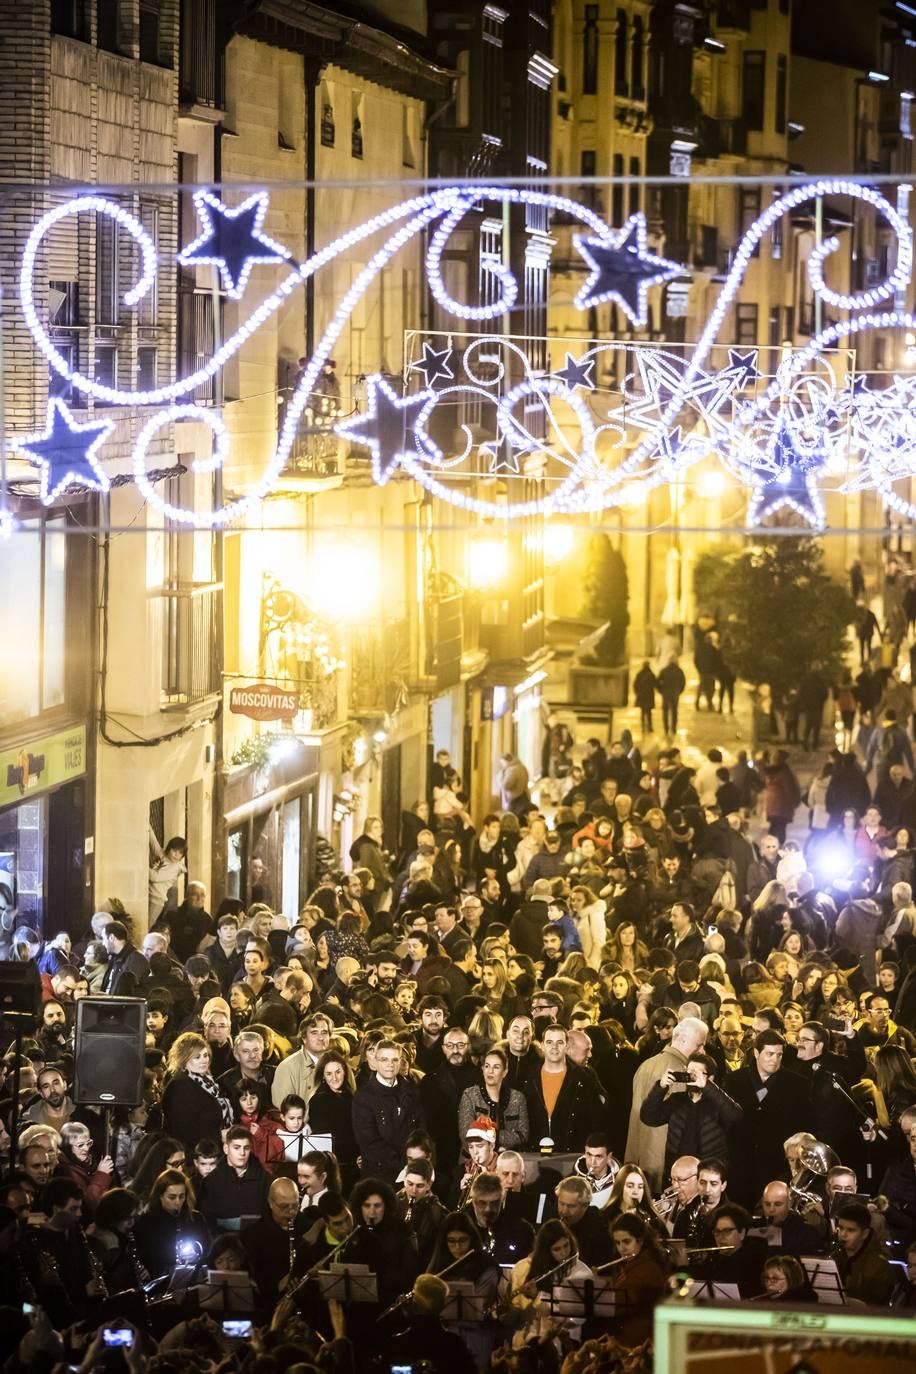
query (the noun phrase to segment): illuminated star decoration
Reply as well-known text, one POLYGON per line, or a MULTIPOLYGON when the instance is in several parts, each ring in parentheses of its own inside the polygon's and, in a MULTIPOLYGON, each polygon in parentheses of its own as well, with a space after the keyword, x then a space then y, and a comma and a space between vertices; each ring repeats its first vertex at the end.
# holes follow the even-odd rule
POLYGON ((757 367, 758 352, 755 348, 745 353, 733 348, 729 348, 729 370, 738 373, 738 384, 743 387, 761 378, 761 374, 757 367))
POLYGON ((386 483, 403 456, 416 457, 418 445, 430 456, 434 453, 428 436, 413 427, 417 417, 430 400, 433 393, 427 390, 400 397, 380 375, 374 374, 367 379, 367 410, 336 426, 337 435, 370 449, 374 479, 379 486, 386 483))
POLYGON ((81 485, 103 493, 110 488, 109 478, 96 459, 95 454, 115 427, 114 421, 108 420, 78 426, 61 398, 53 398, 48 405, 46 430, 40 434, 11 440, 13 446, 24 453, 34 465, 41 467, 41 501, 46 506, 52 505, 61 492, 70 486, 81 485))
POLYGON ((747 522, 750 527, 759 525, 764 518, 786 506, 797 513, 813 528, 822 528, 825 522, 825 512, 815 477, 822 467, 823 457, 819 449, 807 453, 797 449, 784 422, 777 432, 772 449, 772 458, 778 466, 776 471, 757 478, 750 503, 747 522))
POLYGON ((647 321, 647 301, 649 288, 685 274, 683 267, 649 252, 645 217, 641 211, 630 217, 618 233, 605 236, 576 235, 574 242, 590 268, 589 276, 573 302, 580 310, 608 301, 614 301, 621 307, 635 327, 643 328, 647 321))
POLYGON ((479 453, 489 455, 489 473, 495 475, 503 471, 515 475, 520 475, 521 471, 519 460, 520 454, 532 451, 532 445, 521 440, 508 432, 503 432, 498 439, 484 442, 479 446, 479 453))
POLYGON ((424 389, 430 389, 439 377, 448 380, 454 379, 454 373, 449 365, 452 349, 448 346, 441 350, 435 350, 429 342, 423 342, 423 354, 422 358, 410 364, 410 370, 422 373, 424 381, 424 389))
POLYGON ((242 298, 253 263, 274 263, 289 260, 291 255, 289 251, 261 232, 269 198, 266 192, 255 193, 236 208, 228 207, 217 197, 205 190, 194 194, 194 203, 204 230, 199 237, 177 255, 181 265, 208 264, 217 267, 227 294, 234 299, 242 298))
POLYGON ((555 371, 552 375, 565 383, 569 390, 573 391, 577 385, 590 390, 595 390, 594 371, 596 359, 590 358, 576 361, 571 354, 566 353, 566 362, 564 367, 555 371))

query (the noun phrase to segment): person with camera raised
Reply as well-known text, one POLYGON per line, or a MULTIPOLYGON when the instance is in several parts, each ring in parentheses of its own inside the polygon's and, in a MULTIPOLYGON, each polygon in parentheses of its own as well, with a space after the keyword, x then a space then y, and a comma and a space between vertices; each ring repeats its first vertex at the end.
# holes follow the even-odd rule
POLYGON ((675 1159, 682 1155, 713 1156, 728 1162, 728 1138, 730 1130, 741 1121, 742 1108, 714 1082, 716 1066, 713 1060, 700 1049, 690 1054, 685 1070, 668 1068, 651 1090, 640 1108, 640 1119, 646 1126, 668 1126, 665 1153, 665 1175, 669 1173, 675 1159))

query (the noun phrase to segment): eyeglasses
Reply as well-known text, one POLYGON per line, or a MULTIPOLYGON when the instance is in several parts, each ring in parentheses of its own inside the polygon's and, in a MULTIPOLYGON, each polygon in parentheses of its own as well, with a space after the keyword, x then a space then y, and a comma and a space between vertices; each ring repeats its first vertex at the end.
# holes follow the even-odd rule
POLYGON ((185 1155, 181 1155, 176 1157, 168 1159, 166 1162, 166 1166, 170 1168, 179 1169, 183 1167, 185 1163, 185 1155))
POLYGON ((697 1177, 697 1173, 692 1173, 688 1175, 677 1176, 671 1175, 672 1184, 679 1184, 686 1183, 697 1177))
POLYGON ((815 1045, 819 1043, 814 1037, 804 1037, 798 1036, 797 1041, 797 1045, 815 1045))
POLYGON ((722 1226, 716 1227, 713 1231, 713 1236, 716 1238, 738 1233, 737 1232, 737 1227, 733 1226, 722 1226))

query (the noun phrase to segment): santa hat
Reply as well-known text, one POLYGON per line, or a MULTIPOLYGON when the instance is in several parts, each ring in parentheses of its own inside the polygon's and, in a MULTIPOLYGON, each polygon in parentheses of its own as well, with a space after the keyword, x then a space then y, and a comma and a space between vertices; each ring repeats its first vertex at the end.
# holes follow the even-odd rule
POLYGON ((495 1146, 497 1137, 497 1124, 490 1118, 483 1115, 473 1120, 468 1127, 465 1137, 467 1141, 476 1140, 486 1141, 495 1146))

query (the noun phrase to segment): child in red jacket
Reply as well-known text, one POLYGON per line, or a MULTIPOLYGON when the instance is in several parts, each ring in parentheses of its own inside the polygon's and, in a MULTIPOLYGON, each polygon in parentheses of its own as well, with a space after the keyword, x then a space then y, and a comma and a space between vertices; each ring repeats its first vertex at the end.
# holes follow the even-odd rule
POLYGON ((277 1133, 283 1124, 279 1115, 272 1107, 267 1087, 256 1082, 242 1082, 237 1095, 238 1122, 250 1131, 253 1154, 269 1172, 273 1172, 275 1165, 284 1159, 284 1144, 277 1133))

